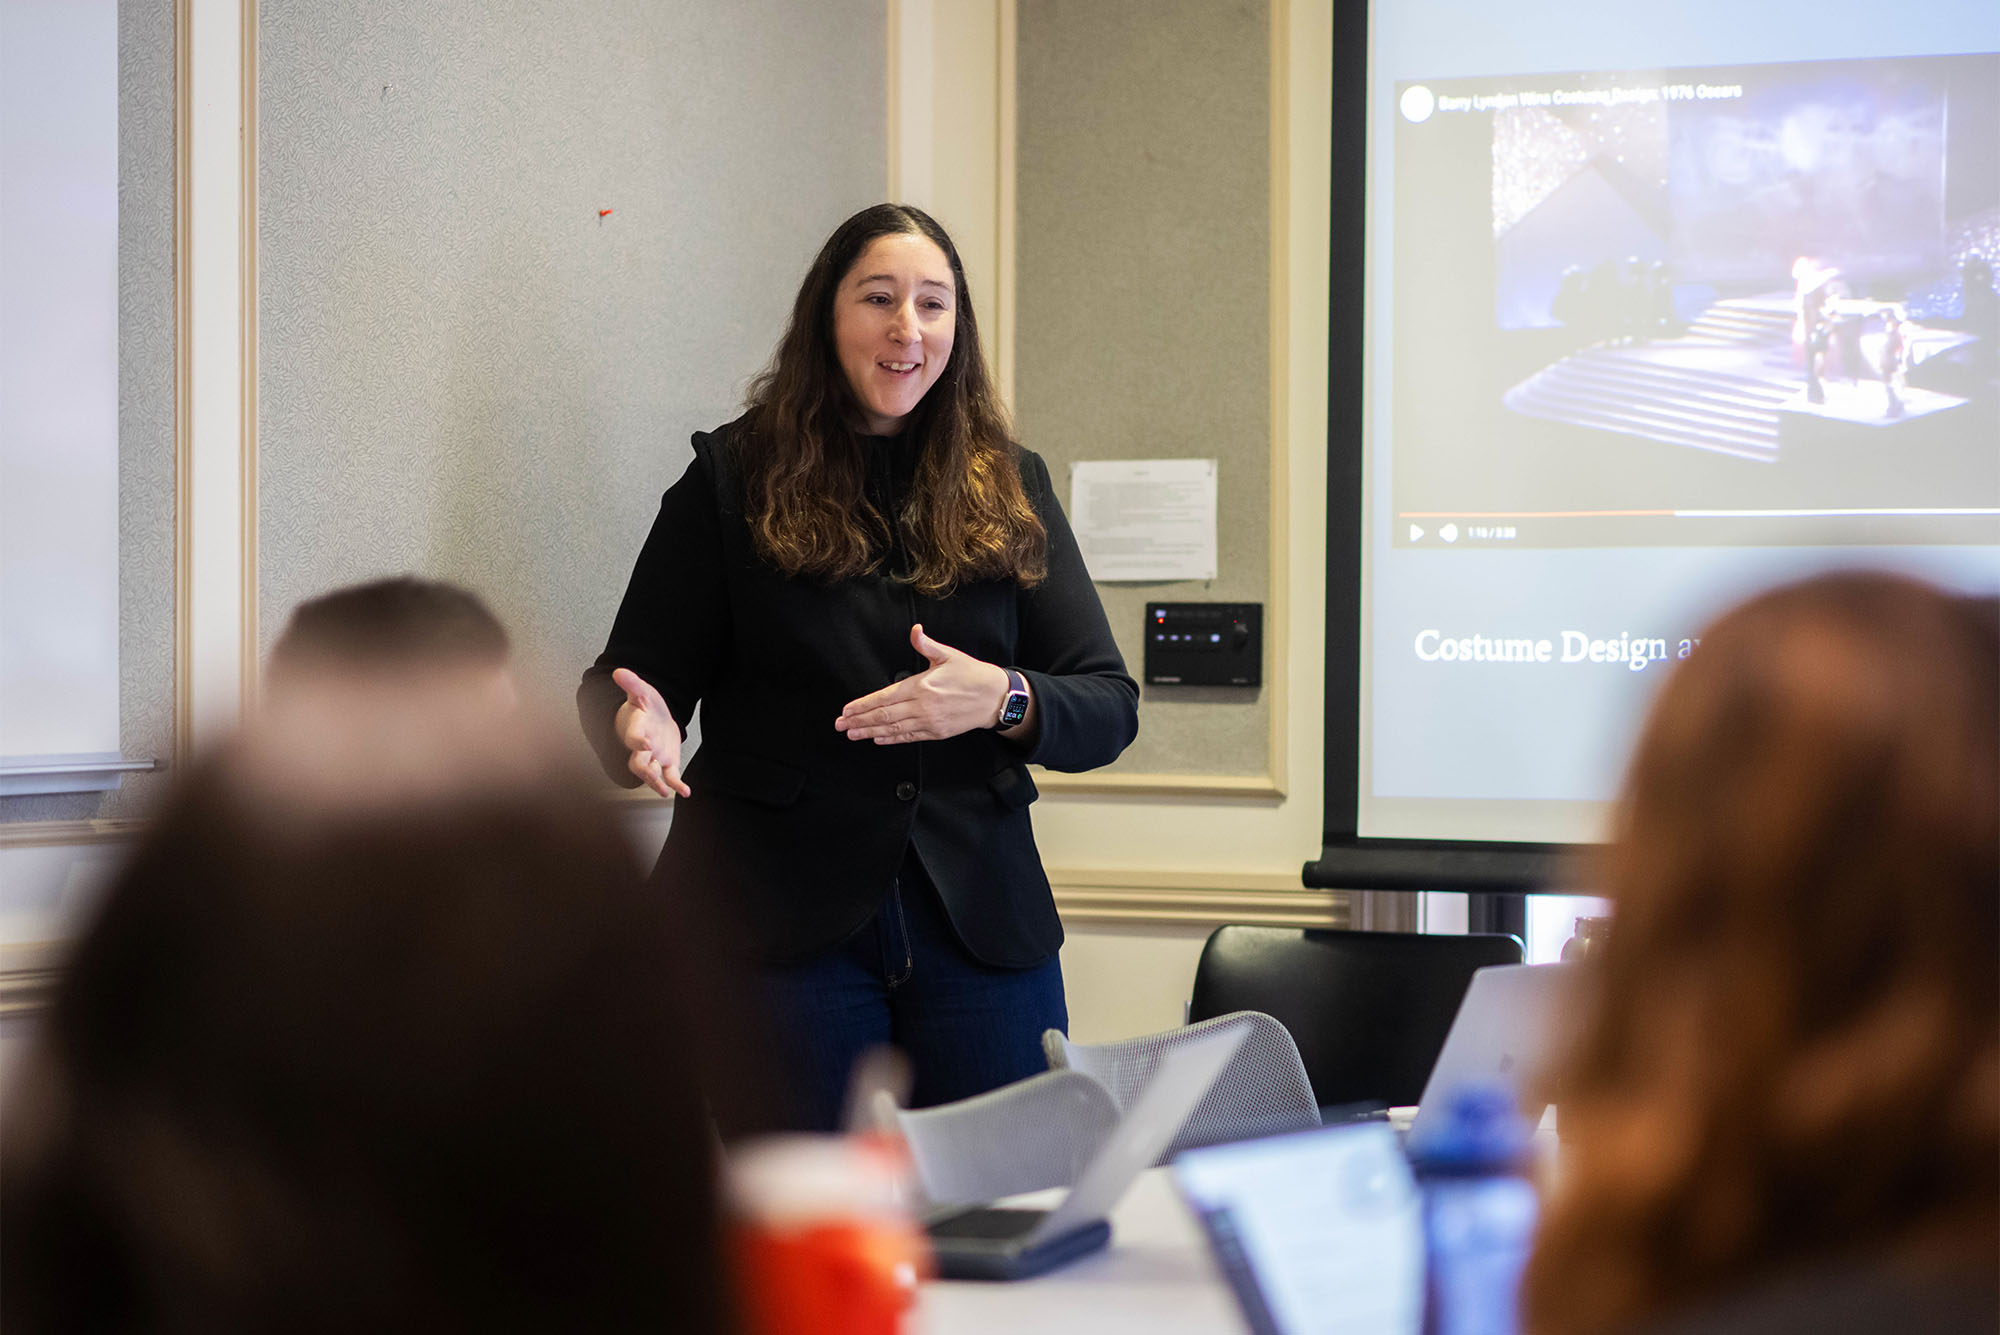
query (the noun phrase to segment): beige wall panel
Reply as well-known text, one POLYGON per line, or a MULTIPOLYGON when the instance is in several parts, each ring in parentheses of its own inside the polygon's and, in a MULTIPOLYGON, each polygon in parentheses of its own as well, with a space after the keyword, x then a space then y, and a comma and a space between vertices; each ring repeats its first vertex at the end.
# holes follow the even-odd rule
POLYGON ((1179 1027, 1183 1023, 1184 1005, 1191 994, 1195 965, 1211 927, 1154 925, 1128 927, 1102 924, 1085 927, 1069 926, 1061 956, 1069 1007, 1071 1037, 1082 1042, 1100 1042, 1179 1027))
MULTIPOLYGON (((1024 443, 1047 457, 1067 503, 1067 464, 1081 459, 1219 458, 1219 575, 1211 582, 1100 585, 1112 626, 1134 675, 1140 674, 1142 609, 1147 600, 1270 600, 1270 98, 1271 16, 1267 4, 1182 0, 1108 0, 1089 4, 1020 0, 1018 14, 1016 406, 1024 443)), ((1169 688, 1144 692, 1139 740, 1109 772, 1266 775, 1271 767, 1268 694, 1247 688, 1169 688)))
POLYGON ((1284 700, 1288 734, 1284 764, 1275 775, 1284 785, 1284 797, 1046 792, 1034 815, 1045 863, 1059 869, 1108 869, 1142 882, 1153 870, 1212 873, 1215 885, 1230 885, 1238 874, 1281 876, 1296 886, 1300 865, 1319 850, 1321 827, 1323 649, 1326 456, 1326 387, 1331 96, 1331 6, 1328 0, 1288 0, 1278 15, 1274 45, 1283 84, 1271 90, 1283 141, 1271 145, 1277 161, 1287 164, 1281 192, 1284 228, 1275 239, 1284 277, 1273 318, 1279 431, 1288 442, 1272 514, 1283 519, 1280 551, 1287 583, 1284 700))

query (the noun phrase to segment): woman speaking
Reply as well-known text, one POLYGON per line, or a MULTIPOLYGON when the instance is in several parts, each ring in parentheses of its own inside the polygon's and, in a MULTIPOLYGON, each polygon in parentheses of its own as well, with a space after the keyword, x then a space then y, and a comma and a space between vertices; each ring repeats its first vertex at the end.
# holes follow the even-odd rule
POLYGON ((796 1124, 831 1128, 856 1055, 888 1042, 911 1057, 916 1106, 962 1098, 1042 1069, 1040 1032, 1068 1024, 1057 952, 1063 934, 1028 821, 1036 790, 1026 764, 1078 771, 1111 762, 1135 736, 1137 699, 1041 458, 1015 444, 988 376, 962 266, 948 235, 920 209, 882 204, 849 217, 824 244, 805 279, 772 364, 752 385, 745 415, 693 440, 694 461, 664 497, 603 651, 578 688, 582 723, 614 777, 680 797, 655 878, 670 893, 709 896, 739 929, 755 989, 782 1032, 796 1124), (702 744, 682 774, 684 728, 699 701, 702 744))

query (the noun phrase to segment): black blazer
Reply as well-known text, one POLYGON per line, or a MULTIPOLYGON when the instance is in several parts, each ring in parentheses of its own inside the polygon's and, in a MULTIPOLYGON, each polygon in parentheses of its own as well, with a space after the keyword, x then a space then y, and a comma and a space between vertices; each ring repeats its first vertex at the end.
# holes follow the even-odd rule
MULTIPOLYGON (((711 890, 735 918, 754 954, 773 961, 798 960, 832 948, 866 922, 887 895, 907 851, 914 846, 965 946, 990 965, 1026 966, 1049 958, 1064 939, 1026 811, 1038 794, 1026 762, 1075 772, 1114 760, 1136 734, 1138 700, 1043 463, 1030 451, 1019 455, 1024 488, 1047 529, 1049 576, 1032 590, 999 579, 970 583, 937 600, 882 572, 830 585, 780 574, 753 550, 734 447, 742 421, 693 437, 695 459, 664 500, 632 575, 605 649, 578 687, 579 716, 609 775, 636 787, 612 725, 623 695, 609 674, 626 666, 659 690, 683 728, 701 703, 702 741, 684 774, 694 796, 678 801, 655 877, 676 892, 711 890), (1030 748, 979 730, 942 741, 887 745, 850 741, 832 725, 844 704, 928 666, 908 643, 914 621, 936 640, 990 662, 1020 668, 1032 684, 1038 728, 1030 748)), ((869 443, 870 493, 892 503, 915 461, 909 442, 887 438, 869 443)))

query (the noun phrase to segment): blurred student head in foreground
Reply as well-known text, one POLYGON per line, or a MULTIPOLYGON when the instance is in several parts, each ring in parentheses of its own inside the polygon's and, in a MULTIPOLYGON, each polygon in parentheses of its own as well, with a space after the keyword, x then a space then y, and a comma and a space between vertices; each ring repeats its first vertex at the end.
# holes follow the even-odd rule
POLYGON ((308 703, 252 730, 183 779, 79 942, 0 1123, 0 1312, 9 1335, 48 1331, 723 1330, 728 1318, 716 1221, 713 1143, 690 1060, 685 942, 663 897, 647 887, 602 796, 554 774, 529 726, 453 735, 407 731, 421 713, 328 711, 308 703))
POLYGON ((256 730, 262 737, 288 741, 299 781, 317 782, 333 773, 392 790, 405 782, 444 788, 456 772, 468 787, 478 785, 477 768, 458 754, 461 738, 504 747, 496 733, 531 732, 536 722, 522 710, 507 630, 476 593, 450 582, 400 575, 334 589, 298 604, 270 651, 256 730), (321 760, 338 753, 343 764, 330 767, 321 760))
POLYGON ((1636 751, 1601 882, 1617 913, 1606 949, 1591 962, 1592 1012, 1561 1089, 1563 1167, 1524 1286, 1527 1327, 1539 1335, 1567 1332, 1993 1328, 2000 1200, 2000 603, 1952 596, 1897 576, 1853 573, 1816 578, 1757 598, 1719 620, 1662 690, 1636 751))
POLYGON ((451 688, 478 706, 513 707, 518 697, 510 666, 510 642, 505 628, 476 593, 448 582, 403 575, 342 587, 299 604, 272 648, 267 673, 268 694, 279 699, 311 687, 370 691, 451 688))

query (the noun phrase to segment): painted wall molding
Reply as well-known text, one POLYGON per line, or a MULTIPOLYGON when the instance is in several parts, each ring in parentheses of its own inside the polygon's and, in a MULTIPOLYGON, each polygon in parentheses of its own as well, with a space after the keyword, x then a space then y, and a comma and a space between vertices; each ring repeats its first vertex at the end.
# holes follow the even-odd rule
POLYGON ((937 216, 953 235, 980 315, 989 367, 1004 402, 1013 403, 1015 298, 1014 286, 1015 0, 887 0, 888 56, 888 194, 891 200, 915 205, 937 216))
POLYGON ((1052 868, 1048 871, 1060 915, 1069 924, 1104 923, 1131 925, 1218 926, 1229 923, 1340 929, 1352 925, 1347 893, 1302 888, 1296 873, 1218 870, 1200 871, 1134 868, 1052 868))
POLYGON ((253 687, 258 649, 256 618, 256 282, 256 0, 180 0, 177 11, 176 164, 177 418, 176 759, 184 764, 195 751, 234 729, 253 687))
POLYGON ((1071 773, 1036 769, 1037 788, 1050 793, 1151 796, 1175 798, 1202 797, 1283 800, 1287 790, 1273 773, 1240 776, 1195 774, 1091 772, 1071 773))
POLYGON ((38 943, 0 945, 0 1019, 36 1014, 47 1006, 59 974, 57 961, 61 951, 59 943, 38 943))
POLYGON ((131 818, 70 820, 0 824, 0 849, 103 844, 122 842, 134 838, 147 827, 147 821, 131 818))

